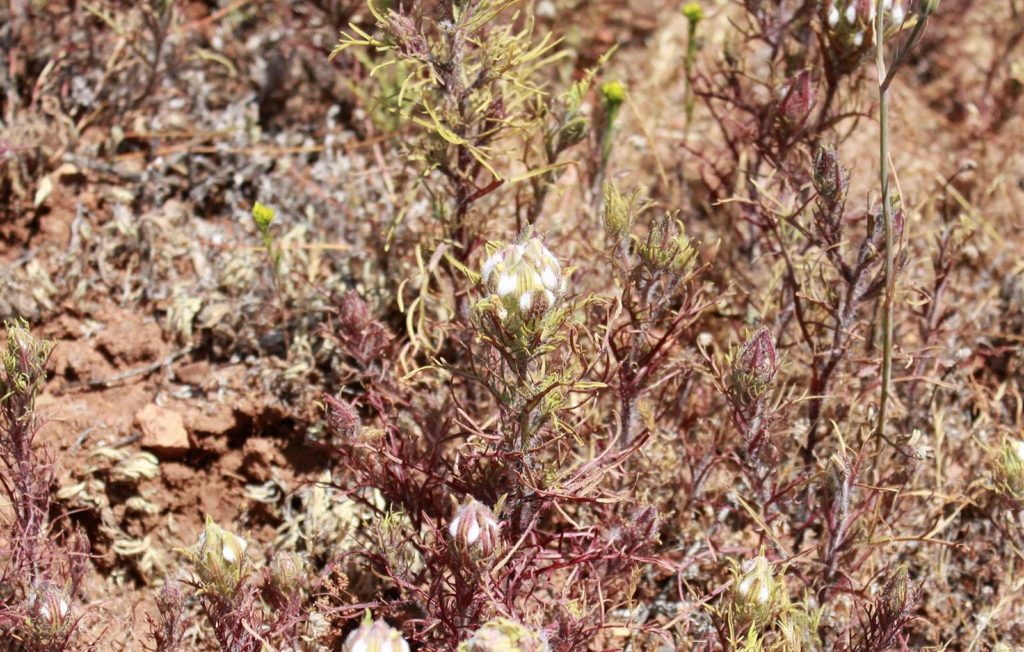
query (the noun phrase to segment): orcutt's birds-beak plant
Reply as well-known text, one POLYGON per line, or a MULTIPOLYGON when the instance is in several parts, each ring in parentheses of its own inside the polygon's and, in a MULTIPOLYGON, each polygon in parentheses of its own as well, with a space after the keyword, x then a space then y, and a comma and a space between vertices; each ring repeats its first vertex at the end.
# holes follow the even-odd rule
MULTIPOLYGON (((464 652, 574 652, 588 650, 867 651, 978 648, 1021 633, 993 631, 1020 603, 1019 557, 1024 541, 1024 442, 1020 441, 1024 282, 985 292, 976 312, 957 310, 964 276, 993 275, 998 262, 967 246, 982 212, 972 205, 1017 183, 1012 170, 980 182, 912 167, 892 115, 914 117, 909 88, 945 88, 925 32, 938 0, 721 0, 714 2, 579 2, 571 0, 367 0, 336 3, 236 3, 171 31, 175 36, 237 20, 239 30, 271 6, 296 16, 312 8, 348 21, 328 59, 346 74, 323 81, 333 133, 302 151, 326 166, 344 160, 354 190, 338 200, 320 176, 311 181, 346 240, 323 245, 298 276, 294 216, 316 207, 288 205, 277 192, 275 209, 256 201, 249 217, 274 278, 274 334, 285 346, 219 349, 206 325, 191 349, 202 362, 275 367, 240 381, 278 393, 281 416, 228 404, 222 433, 190 428, 177 465, 198 471, 226 450, 251 507, 176 531, 185 542, 155 580, 151 638, 157 652, 179 652, 214 641, 223 651, 464 652), (964 325, 991 304, 1005 308, 1009 327, 964 325), (315 300, 296 302, 293 284, 312 287, 315 300)), ((57 476, 36 437, 51 346, 9 323, 0 376, 0 517, 12 534, 0 540, 0 644, 19 652, 82 648, 84 546, 74 521, 105 532, 116 519, 133 528, 146 500, 98 524, 49 501, 57 476)), ((201 371, 170 369, 173 360, 139 369, 169 403, 228 391, 201 371)), ((155 454, 104 447, 112 498, 130 480, 163 481, 155 454)), ((963 107, 965 124, 988 111, 1011 123, 1021 86, 1001 59, 984 85, 1006 92, 963 107)), ((136 129, 113 151, 120 163, 158 135, 136 129)), ((48 181, 74 184, 96 172, 83 164, 48 181)), ((198 301, 188 327, 226 307, 198 301)), ((292 51, 296 21, 282 21, 282 53, 292 51)), ((154 310, 178 313, 154 292, 154 310)), ((76 375, 76 361, 61 360, 64 376, 76 375)), ((1019 33, 996 58, 1011 59, 1019 33)))

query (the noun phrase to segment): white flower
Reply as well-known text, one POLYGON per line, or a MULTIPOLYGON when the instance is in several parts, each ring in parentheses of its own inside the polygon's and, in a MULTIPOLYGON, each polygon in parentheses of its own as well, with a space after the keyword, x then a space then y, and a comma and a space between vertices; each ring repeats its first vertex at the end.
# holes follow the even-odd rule
POLYGON ((865 32, 861 31, 856 33, 854 37, 853 42, 856 47, 860 47, 863 43, 864 39, 864 33, 865 32))
POLYGON ((840 14, 836 6, 832 5, 829 11, 828 16, 828 25, 833 28, 835 28, 839 22, 840 18, 840 14))
POLYGON ((847 8, 845 12, 845 16, 847 23, 851 24, 855 23, 856 19, 856 5, 852 2, 847 8))
POLYGON ((894 23, 898 24, 902 24, 905 17, 905 13, 903 8, 901 4, 896 4, 891 10, 891 18, 894 23))

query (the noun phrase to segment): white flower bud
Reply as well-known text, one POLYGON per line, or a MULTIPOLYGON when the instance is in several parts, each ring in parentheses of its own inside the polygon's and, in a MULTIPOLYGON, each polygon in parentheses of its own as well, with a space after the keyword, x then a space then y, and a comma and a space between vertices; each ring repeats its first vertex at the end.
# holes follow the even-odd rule
POLYGON ((845 16, 847 23, 853 25, 856 21, 856 9, 855 2, 851 2, 848 6, 845 12, 845 16))
POLYGON ((489 508, 475 499, 470 498, 466 503, 458 507, 456 514, 449 525, 448 530, 455 548, 461 552, 481 557, 490 557, 500 545, 500 525, 489 508))
POLYGON ((550 648, 544 639, 521 624, 508 619, 500 618, 486 623, 473 633, 472 637, 459 645, 458 652, 547 652, 550 648))
POLYGON ((840 19, 840 15, 839 11, 833 3, 829 10, 827 19, 829 27, 834 28, 838 25, 840 19))
POLYGON ((342 652, 409 652, 410 647, 399 631, 391 627, 381 619, 371 622, 368 617, 359 627, 348 635, 342 647, 342 652))
POLYGON ((204 529, 200 534, 197 545, 186 553, 195 565, 197 573, 201 581, 219 592, 231 592, 241 578, 245 564, 246 540, 220 528, 208 515, 204 529))

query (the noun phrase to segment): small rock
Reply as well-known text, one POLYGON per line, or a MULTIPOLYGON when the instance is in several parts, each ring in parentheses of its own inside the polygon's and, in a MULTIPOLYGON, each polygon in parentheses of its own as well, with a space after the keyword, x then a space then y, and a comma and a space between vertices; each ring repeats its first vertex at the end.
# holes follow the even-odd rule
POLYGON ((163 408, 151 403, 137 412, 135 416, 136 421, 142 432, 141 445, 160 455, 168 457, 180 457, 189 451, 190 444, 183 417, 179 413, 163 408))

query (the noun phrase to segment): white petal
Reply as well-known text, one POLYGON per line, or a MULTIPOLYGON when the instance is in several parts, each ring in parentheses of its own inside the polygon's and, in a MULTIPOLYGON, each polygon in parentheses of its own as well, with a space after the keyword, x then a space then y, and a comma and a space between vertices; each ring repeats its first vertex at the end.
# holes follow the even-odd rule
POLYGON ((349 652, 369 652, 369 643, 365 640, 365 637, 360 637, 352 643, 349 647, 349 652))
POLYGON ((456 538, 461 518, 461 515, 457 515, 451 522, 448 529, 451 537, 456 538))
POLYGON ((738 591, 741 596, 746 596, 749 592, 753 581, 753 577, 744 577, 740 582, 737 588, 738 591))
POLYGON ((541 279, 545 288, 552 290, 557 288, 559 279, 555 270, 550 267, 546 267, 541 274, 541 279))
POLYGON ((546 300, 548 308, 549 307, 553 306, 555 302, 555 296, 550 290, 544 290, 544 296, 546 300))
POLYGON ((838 23, 840 19, 840 15, 838 10, 834 5, 829 9, 828 20, 828 25, 834 28, 838 23))
POLYGON ((515 290, 516 286, 516 281, 514 277, 508 274, 502 274, 499 278, 497 289, 498 295, 502 297, 506 296, 515 290))
POLYGON ((861 31, 856 33, 854 37, 853 42, 856 47, 860 47, 863 43, 864 39, 864 32, 861 31))
POLYGON ((500 262, 501 258, 500 252, 494 254, 486 260, 482 269, 482 277, 484 282, 487 282, 496 265, 500 262))
POLYGON ((224 560, 230 564, 233 564, 238 560, 233 547, 228 545, 224 545, 222 549, 222 556, 224 560))
POLYGON ((1013 445, 1015 455, 1021 463, 1024 463, 1024 441, 1016 441, 1013 445))
POLYGON ((852 2, 847 8, 845 12, 845 17, 848 23, 853 24, 856 20, 856 6, 852 2))
POLYGON ((480 527, 476 521, 471 521, 467 531, 466 543, 471 545, 477 541, 480 535, 480 527))
POLYGON ((770 592, 768 587, 766 584, 762 584, 760 587, 757 598, 759 603, 763 605, 768 603, 770 598, 770 592))
POLYGON ((905 16, 904 8, 900 5, 896 5, 891 11, 891 17, 893 22, 897 24, 902 24, 905 16))
POLYGON ((524 313, 528 312, 532 306, 532 294, 529 292, 525 292, 520 296, 519 303, 520 311, 524 313))
POLYGON ((892 8, 893 0, 883 0, 883 7, 885 10, 889 10, 892 8))

